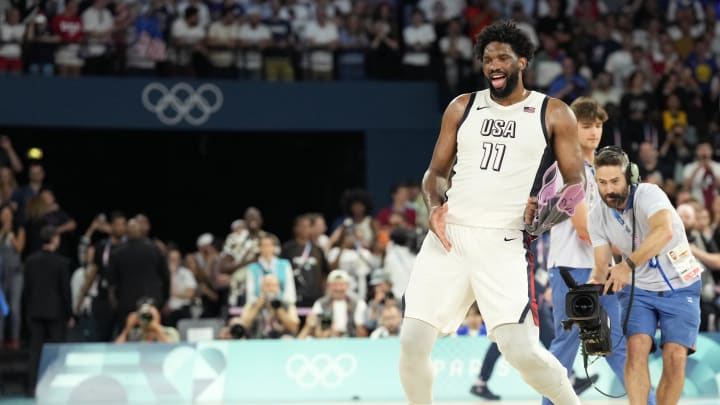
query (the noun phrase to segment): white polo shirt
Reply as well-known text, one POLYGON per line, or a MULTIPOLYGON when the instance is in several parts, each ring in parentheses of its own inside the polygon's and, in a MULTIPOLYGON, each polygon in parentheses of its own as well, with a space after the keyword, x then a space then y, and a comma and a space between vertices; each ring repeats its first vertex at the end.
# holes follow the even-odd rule
POLYGON ((618 212, 611 208, 603 201, 591 210, 588 224, 593 247, 605 246, 611 243, 621 250, 624 258, 632 253, 633 216, 636 222, 635 233, 635 250, 650 233, 648 219, 661 210, 669 210, 672 218, 673 234, 672 240, 662 248, 657 258, 659 266, 651 267, 650 262, 642 263, 636 263, 636 286, 641 289, 653 291, 663 291, 670 290, 669 282, 674 289, 683 288, 701 279, 699 274, 686 282, 681 279, 677 269, 668 256, 669 251, 676 248, 689 245, 682 221, 665 193, 655 184, 643 183, 638 185, 633 195, 628 197, 632 203, 622 212, 618 212))

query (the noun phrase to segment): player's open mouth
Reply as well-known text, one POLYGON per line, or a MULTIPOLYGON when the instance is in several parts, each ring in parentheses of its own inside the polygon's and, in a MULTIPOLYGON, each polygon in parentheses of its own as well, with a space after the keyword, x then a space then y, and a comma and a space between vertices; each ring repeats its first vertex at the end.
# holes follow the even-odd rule
POLYGON ((491 82, 494 88, 499 89, 497 88, 502 88, 505 86, 507 78, 505 74, 493 74, 495 75, 491 75, 491 82))

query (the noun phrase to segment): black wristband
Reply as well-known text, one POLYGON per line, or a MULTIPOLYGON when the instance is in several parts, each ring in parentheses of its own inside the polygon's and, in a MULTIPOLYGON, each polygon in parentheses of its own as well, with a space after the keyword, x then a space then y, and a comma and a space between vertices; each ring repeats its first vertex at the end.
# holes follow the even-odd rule
POLYGON ((635 271, 636 267, 635 263, 629 258, 631 257, 626 257, 625 261, 632 271, 635 271))

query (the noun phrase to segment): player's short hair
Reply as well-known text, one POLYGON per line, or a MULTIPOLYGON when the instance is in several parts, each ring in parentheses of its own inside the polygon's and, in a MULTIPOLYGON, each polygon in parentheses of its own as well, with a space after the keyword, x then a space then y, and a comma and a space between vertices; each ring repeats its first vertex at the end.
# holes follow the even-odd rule
POLYGON ((480 32, 476 38, 476 44, 474 50, 476 58, 481 59, 484 53, 484 50, 489 43, 494 42, 506 43, 510 45, 513 51, 520 57, 525 57, 529 63, 534 55, 535 48, 527 35, 515 25, 515 23, 509 20, 499 20, 487 26, 480 32))
POLYGON ((578 121, 591 121, 593 122, 597 120, 604 122, 608 119, 608 115, 604 108, 593 98, 584 96, 576 99, 570 105, 578 121))

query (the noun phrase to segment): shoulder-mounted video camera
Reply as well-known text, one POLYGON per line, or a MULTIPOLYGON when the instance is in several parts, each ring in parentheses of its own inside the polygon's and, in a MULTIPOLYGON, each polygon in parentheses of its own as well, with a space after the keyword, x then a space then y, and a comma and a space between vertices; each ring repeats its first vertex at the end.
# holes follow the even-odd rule
POLYGON ((570 330, 575 323, 579 329, 579 335, 584 356, 594 355, 599 356, 605 356, 612 353, 611 329, 609 317, 600 304, 600 297, 603 291, 604 285, 588 284, 578 285, 572 277, 567 269, 561 268, 560 273, 569 290, 566 296, 565 309, 568 319, 561 322, 565 330, 570 330))

